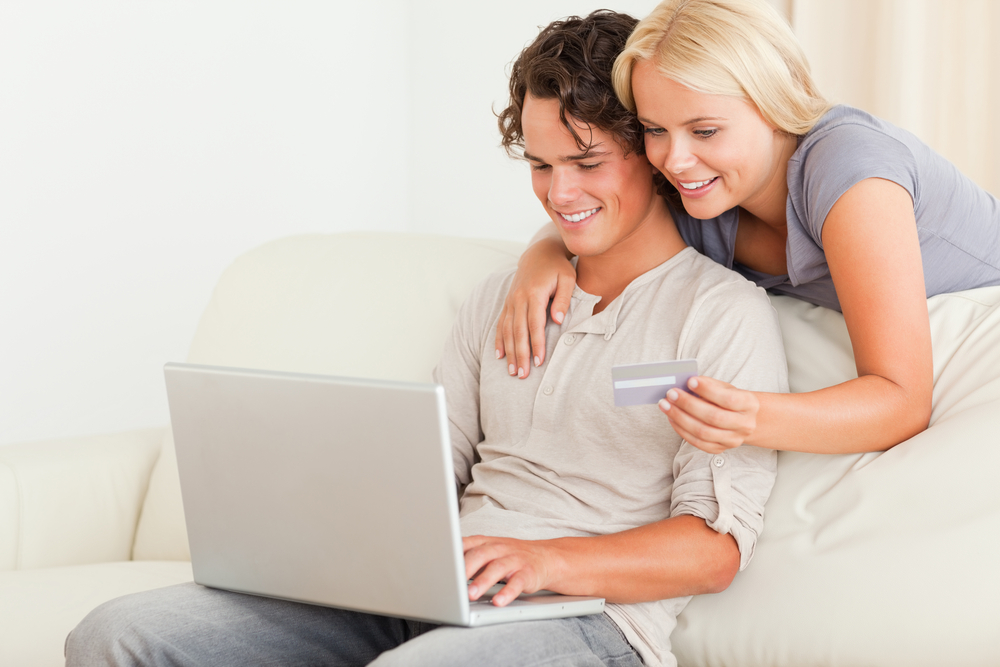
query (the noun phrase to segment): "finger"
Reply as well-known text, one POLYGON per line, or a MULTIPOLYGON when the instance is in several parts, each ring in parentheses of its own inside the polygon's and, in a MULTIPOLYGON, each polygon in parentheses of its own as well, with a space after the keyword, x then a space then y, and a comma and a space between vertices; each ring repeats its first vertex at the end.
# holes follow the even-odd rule
POLYGON ((698 396, 724 409, 737 412, 742 412, 755 408, 757 400, 752 392, 736 388, 730 384, 710 377, 699 376, 689 379, 688 387, 698 396))
POLYGON ((710 453, 717 453, 742 445, 742 438, 734 432, 716 428, 708 425, 692 416, 677 405, 671 405, 665 400, 661 400, 660 409, 666 413, 671 425, 682 438, 691 444, 710 453))
POLYGON ((503 323, 503 330, 504 346, 507 359, 507 367, 509 375, 516 375, 517 367, 516 351, 514 341, 514 324, 517 318, 516 313, 516 307, 511 307, 508 311, 503 323))
POLYGON ((666 393, 666 399, 672 407, 676 407, 685 413, 702 422, 715 428, 737 432, 746 436, 749 417, 743 413, 721 408, 713 403, 683 391, 672 389, 666 393))
POLYGON ((463 553, 467 552, 472 549, 488 542, 491 538, 480 535, 475 535, 471 536, 462 537, 463 553))
POLYGON ((496 355, 497 359, 502 359, 505 355, 504 330, 504 325, 507 317, 508 307, 506 303, 505 303, 497 323, 495 335, 495 341, 496 355))
POLYGON ((513 572, 510 562, 505 558, 492 560, 474 577, 472 582, 469 586, 469 594, 470 600, 476 600, 489 590, 493 586, 505 579, 513 572))
POLYGON ((507 605, 519 596, 526 590, 524 577, 519 572, 507 578, 507 583, 492 599, 492 603, 496 606, 502 607, 507 605))
POLYGON ((472 546, 466 546, 466 540, 463 538, 463 542, 466 576, 466 580, 474 580, 482 574, 482 572, 491 561, 495 559, 498 554, 495 550, 491 549, 489 544, 485 542, 476 543, 472 541, 472 546))
POLYGON ((552 301, 550 310, 554 323, 562 324, 569 309, 571 303, 571 299, 575 286, 575 275, 560 275, 552 301))
POLYGON ((701 440, 696 436, 685 431, 682 427, 672 424, 675 430, 682 439, 686 442, 697 448, 710 454, 720 454, 729 450, 717 443, 701 440))
POLYGON ((527 312, 528 320, 528 327, 532 356, 532 362, 535 367, 539 366, 544 362, 545 356, 545 326, 547 322, 547 316, 546 312, 547 300, 543 302, 539 301, 533 302, 527 312))
POLYGON ((516 375, 520 378, 526 378, 530 371, 531 350, 529 338, 528 312, 530 300, 523 307, 515 311, 513 325, 513 335, 514 349, 516 360, 514 364, 516 369, 516 375))

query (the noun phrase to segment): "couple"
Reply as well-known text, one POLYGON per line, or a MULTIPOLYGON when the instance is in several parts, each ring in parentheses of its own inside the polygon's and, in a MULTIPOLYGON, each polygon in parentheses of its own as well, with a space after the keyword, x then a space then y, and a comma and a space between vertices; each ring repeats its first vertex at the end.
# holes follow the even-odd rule
MULTIPOLYGON (((784 359, 774 314, 762 289, 687 246, 696 245, 716 260, 714 249, 731 243, 746 270, 776 276, 791 268, 763 224, 794 195, 779 186, 808 127, 795 128, 781 106, 824 120, 833 112, 813 91, 805 70, 784 71, 794 95, 763 95, 773 107, 747 103, 748 91, 769 86, 768 71, 797 49, 787 25, 763 3, 667 1, 641 23, 609 11, 551 24, 521 55, 512 69, 510 106, 499 117, 506 148, 521 148, 531 167, 532 187, 552 220, 559 242, 533 245, 521 267, 551 266, 545 255, 576 255, 573 293, 556 295, 553 320, 531 328, 532 356, 511 336, 532 318, 517 289, 503 302, 516 277, 510 273, 491 276, 473 292, 458 316, 435 377, 446 387, 458 482, 465 486, 460 509, 471 599, 498 581, 507 581, 495 604, 538 589, 605 597, 610 602, 604 615, 467 629, 444 627, 205 589, 191 584, 126 597, 95 609, 67 639, 68 664, 322 664, 671 665, 669 634, 690 595, 723 590, 750 560, 775 472, 775 448, 735 447, 717 434, 746 428, 727 414, 729 401, 761 400, 786 390, 784 359), (695 93, 695 81, 666 78, 642 45, 663 58, 669 40, 699 42, 706 51, 722 51, 752 31, 781 53, 737 69, 749 77, 736 92, 695 93), (614 408, 610 380, 612 365, 697 357, 702 374, 690 395, 672 390, 659 407, 614 408), (729 235, 718 225, 692 232, 690 218, 711 219, 721 193, 738 203, 739 226, 729 235), (714 42, 692 34, 708 24, 728 39, 714 42), (705 14, 676 23, 678 3, 705 14), (708 173, 707 163, 737 166, 708 173), (516 362, 534 356, 535 372, 516 362), (618 99, 638 107, 638 119, 618 99), (495 361, 505 351, 511 363, 495 361)), ((849 326, 867 335, 874 326, 848 314, 860 311, 840 255, 829 261, 849 326)), ((899 212, 899 192, 878 191, 890 219, 899 212)), ((839 234, 843 215, 839 201, 825 215, 839 234)), ((891 269, 907 256, 881 249, 891 269)), ((845 199, 869 198, 868 184, 845 199)))

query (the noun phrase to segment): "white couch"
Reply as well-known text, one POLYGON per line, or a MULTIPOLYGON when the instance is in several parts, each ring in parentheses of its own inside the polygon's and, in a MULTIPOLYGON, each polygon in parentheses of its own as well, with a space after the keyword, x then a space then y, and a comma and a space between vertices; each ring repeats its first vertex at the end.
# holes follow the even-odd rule
MULTIPOLYGON (((929 430, 885 453, 836 456, 780 454, 778 480, 767 508, 766 525, 751 566, 722 594, 695 598, 682 615, 673 637, 680 665, 907 665, 1000 665, 1000 386, 1000 288, 988 288, 930 299, 935 369, 934 409, 929 430)), ((241 257, 224 273, 202 318, 187 359, 193 363, 428 381, 456 310, 471 287, 489 272, 513 265, 522 247, 514 243, 400 234, 302 235, 271 242, 241 257)), ((0 666, 62 665, 63 638, 94 605, 121 594, 190 580, 191 572, 171 438, 167 427, 118 434, 0 447, 0 666)), ((773 300, 782 323, 793 392, 828 386, 855 375, 850 343, 840 314, 779 296, 773 300)))

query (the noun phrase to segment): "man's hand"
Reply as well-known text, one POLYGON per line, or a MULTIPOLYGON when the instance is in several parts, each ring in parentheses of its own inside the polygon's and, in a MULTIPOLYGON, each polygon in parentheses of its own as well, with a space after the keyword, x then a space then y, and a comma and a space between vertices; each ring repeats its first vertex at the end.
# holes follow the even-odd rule
POLYGON ((760 405, 759 400, 753 392, 742 390, 722 381, 706 377, 697 377, 689 380, 688 386, 696 395, 672 389, 667 392, 666 398, 660 400, 659 407, 667 416, 673 429, 688 443, 711 454, 717 454, 741 445, 752 437, 756 429, 756 420, 760 405))
POLYGON ((505 606, 522 593, 533 593, 552 586, 559 561, 549 541, 530 541, 507 538, 480 536, 463 537, 467 579, 472 579, 469 589, 469 599, 475 601, 492 586, 506 580, 506 585, 491 599, 495 606, 505 606))

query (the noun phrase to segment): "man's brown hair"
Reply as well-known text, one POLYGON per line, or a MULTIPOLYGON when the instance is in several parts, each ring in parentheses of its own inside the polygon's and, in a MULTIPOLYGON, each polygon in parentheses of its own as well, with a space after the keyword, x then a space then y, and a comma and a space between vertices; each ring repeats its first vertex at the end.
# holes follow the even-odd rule
POLYGON ((502 136, 501 145, 511 156, 522 157, 516 149, 523 149, 522 112, 526 93, 540 99, 554 99, 558 101, 560 118, 583 151, 589 149, 590 141, 580 136, 568 116, 613 135, 627 156, 633 153, 644 154, 643 129, 636 116, 620 103, 613 88, 611 74, 615 59, 624 48, 628 38, 638 21, 630 16, 608 10, 598 10, 583 18, 575 16, 554 22, 544 28, 533 42, 523 50, 513 65, 509 83, 510 103, 498 116, 498 124, 502 136))

